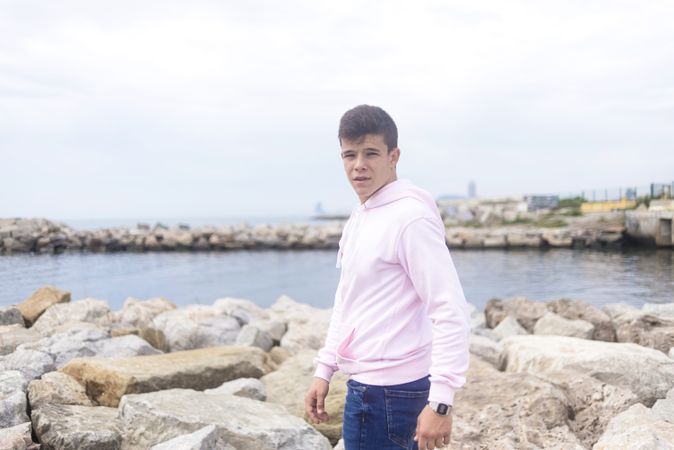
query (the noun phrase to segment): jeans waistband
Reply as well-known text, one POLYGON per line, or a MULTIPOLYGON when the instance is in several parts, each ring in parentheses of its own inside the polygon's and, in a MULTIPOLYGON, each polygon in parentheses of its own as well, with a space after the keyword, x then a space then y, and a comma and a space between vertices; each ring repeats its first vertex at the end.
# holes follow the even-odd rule
POLYGON ((426 375, 426 376, 416 380, 402 384, 381 386, 362 383, 352 379, 348 380, 347 384, 352 387, 365 387, 373 389, 389 389, 412 390, 428 390, 430 385, 430 380, 429 382, 430 375, 426 375))

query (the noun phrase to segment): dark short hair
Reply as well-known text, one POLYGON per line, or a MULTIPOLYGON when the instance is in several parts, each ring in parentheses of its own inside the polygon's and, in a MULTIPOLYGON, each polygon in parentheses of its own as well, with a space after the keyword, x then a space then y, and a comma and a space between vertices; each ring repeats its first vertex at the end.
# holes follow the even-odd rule
POLYGON ((397 147, 398 134, 396 125, 390 115, 380 107, 367 105, 360 105, 347 111, 341 118, 339 127, 338 136, 341 145, 342 139, 356 141, 368 134, 382 135, 389 152, 393 149, 397 147))

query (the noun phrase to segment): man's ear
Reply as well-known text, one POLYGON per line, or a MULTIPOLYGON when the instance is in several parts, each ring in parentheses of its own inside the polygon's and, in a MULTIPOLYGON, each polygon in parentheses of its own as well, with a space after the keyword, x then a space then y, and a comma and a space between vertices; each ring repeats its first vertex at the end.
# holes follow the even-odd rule
POLYGON ((390 153, 392 160, 392 162, 395 166, 398 162, 400 157, 400 149, 397 147, 390 152, 390 153))

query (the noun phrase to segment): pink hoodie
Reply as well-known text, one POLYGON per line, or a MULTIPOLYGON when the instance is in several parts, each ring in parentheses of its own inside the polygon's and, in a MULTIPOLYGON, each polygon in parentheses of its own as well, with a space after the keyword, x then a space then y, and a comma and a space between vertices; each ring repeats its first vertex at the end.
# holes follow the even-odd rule
POLYGON ((376 385, 392 385, 406 383, 430 375, 431 386, 428 400, 452 404, 455 390, 464 385, 468 362, 469 313, 460 282, 445 242, 445 230, 434 201, 428 193, 405 180, 398 180, 386 185, 364 203, 355 208, 345 226, 340 240, 337 264, 341 274, 325 345, 317 354, 315 375, 329 381, 336 370, 340 370, 359 382, 376 385))

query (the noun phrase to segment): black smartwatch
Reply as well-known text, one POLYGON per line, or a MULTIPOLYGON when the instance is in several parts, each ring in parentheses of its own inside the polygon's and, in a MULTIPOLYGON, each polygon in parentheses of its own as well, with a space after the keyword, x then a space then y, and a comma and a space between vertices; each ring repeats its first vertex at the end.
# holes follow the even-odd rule
POLYGON ((446 416, 450 414, 452 409, 452 405, 451 405, 432 401, 428 403, 430 408, 437 414, 442 416, 446 416))

